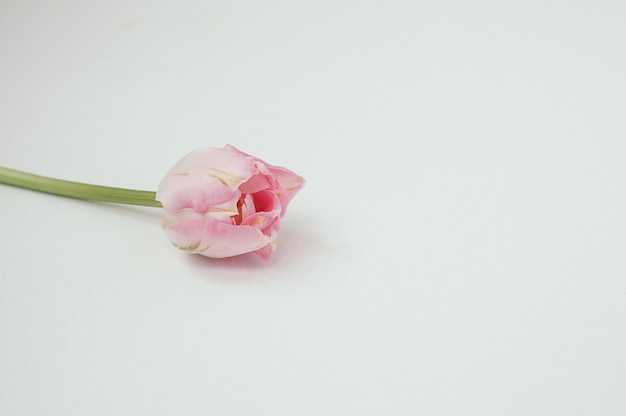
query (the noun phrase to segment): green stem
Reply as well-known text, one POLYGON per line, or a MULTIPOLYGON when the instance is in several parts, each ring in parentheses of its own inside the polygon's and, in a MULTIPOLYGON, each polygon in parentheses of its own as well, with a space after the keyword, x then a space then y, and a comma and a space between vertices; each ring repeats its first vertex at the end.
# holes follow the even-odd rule
POLYGON ((15 170, 0 166, 0 183, 51 194, 79 199, 101 201, 134 205, 158 207, 162 206, 160 202, 155 200, 155 192, 108 187, 81 183, 57 179, 31 174, 15 170))

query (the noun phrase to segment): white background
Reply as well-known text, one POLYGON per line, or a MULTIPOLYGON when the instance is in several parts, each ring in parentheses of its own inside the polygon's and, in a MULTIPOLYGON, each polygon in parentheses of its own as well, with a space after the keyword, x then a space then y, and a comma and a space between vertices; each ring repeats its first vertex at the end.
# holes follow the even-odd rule
POLYGON ((292 203, 284 220, 275 257, 266 263, 252 255, 213 261, 176 251, 160 229, 160 210, 83 202, 0 186, 0 415, 626 415, 626 7, 622 1, 175 1, 0 1, 0 165, 49 176, 98 184, 152 190, 174 162, 197 146, 230 144, 306 177, 307 185, 292 203))

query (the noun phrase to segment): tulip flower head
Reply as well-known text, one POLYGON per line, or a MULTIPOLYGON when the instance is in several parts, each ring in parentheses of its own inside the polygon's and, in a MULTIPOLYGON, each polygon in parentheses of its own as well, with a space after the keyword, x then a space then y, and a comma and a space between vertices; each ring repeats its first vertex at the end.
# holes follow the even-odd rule
POLYGON ((179 249, 208 257, 221 258, 252 252, 266 260, 270 258, 275 249, 280 222, 292 197, 304 186, 304 179, 285 168, 273 166, 232 146, 222 148, 204 147, 191 152, 174 165, 161 181, 157 189, 156 199, 162 203, 164 210, 163 228, 171 242, 179 249))

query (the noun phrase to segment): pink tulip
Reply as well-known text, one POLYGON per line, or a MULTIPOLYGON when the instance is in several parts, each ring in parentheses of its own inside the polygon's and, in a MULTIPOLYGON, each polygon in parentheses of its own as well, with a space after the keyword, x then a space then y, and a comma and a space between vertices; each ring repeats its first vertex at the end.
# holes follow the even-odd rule
POLYGON ((304 179, 284 168, 270 165, 229 145, 223 148, 206 147, 195 150, 183 158, 167 173, 158 186, 156 199, 162 203, 164 211, 163 227, 169 239, 179 249, 213 258, 221 258, 252 252, 266 260, 270 258, 275 248, 280 222, 291 199, 304 186, 304 179))

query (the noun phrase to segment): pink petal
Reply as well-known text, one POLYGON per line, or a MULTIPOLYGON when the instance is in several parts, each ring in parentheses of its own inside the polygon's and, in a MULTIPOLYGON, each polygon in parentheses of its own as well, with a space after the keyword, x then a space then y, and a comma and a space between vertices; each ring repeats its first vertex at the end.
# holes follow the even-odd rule
POLYGON ((203 221, 193 222, 182 222, 172 225, 165 230, 174 245, 183 250, 209 257, 216 258, 228 257, 258 250, 271 243, 271 239, 256 228, 248 226, 226 224, 211 218, 207 218, 203 221))
POLYGON ((281 204, 279 200, 276 196, 274 192, 270 191, 262 191, 252 194, 252 198, 257 212, 263 211, 264 212, 276 212, 278 215, 281 211, 281 204))
POLYGON ((176 163, 165 176, 157 188, 156 198, 167 208, 178 209, 190 207, 200 212, 205 210, 211 206, 239 200, 238 187, 258 172, 254 158, 228 148, 205 147, 195 150, 176 163))
POLYGON ((246 194, 245 198, 241 207, 241 223, 245 225, 245 219, 250 217, 254 215, 256 211, 255 203, 251 194, 246 194))
POLYGON ((270 241, 267 245, 255 251, 255 254, 259 255, 262 259, 267 260, 271 257, 274 252, 276 248, 276 241, 278 234, 278 230, 280 221, 277 217, 272 224, 262 232, 269 237, 270 241))
POLYGON ((264 230, 269 230, 273 223, 279 220, 275 212, 258 212, 246 218, 241 224, 251 226, 261 230, 264 234, 269 235, 269 233, 264 230))
POLYGON ((302 189, 305 183, 304 179, 287 169, 280 167, 270 166, 269 169, 278 184, 275 191, 280 201, 282 209, 281 216, 285 215, 287 207, 291 200, 297 193, 298 191, 302 189))
POLYGON ((253 175, 249 180, 242 184, 239 188, 242 194, 249 194, 257 192, 271 187, 271 182, 266 176, 261 174, 253 175))

